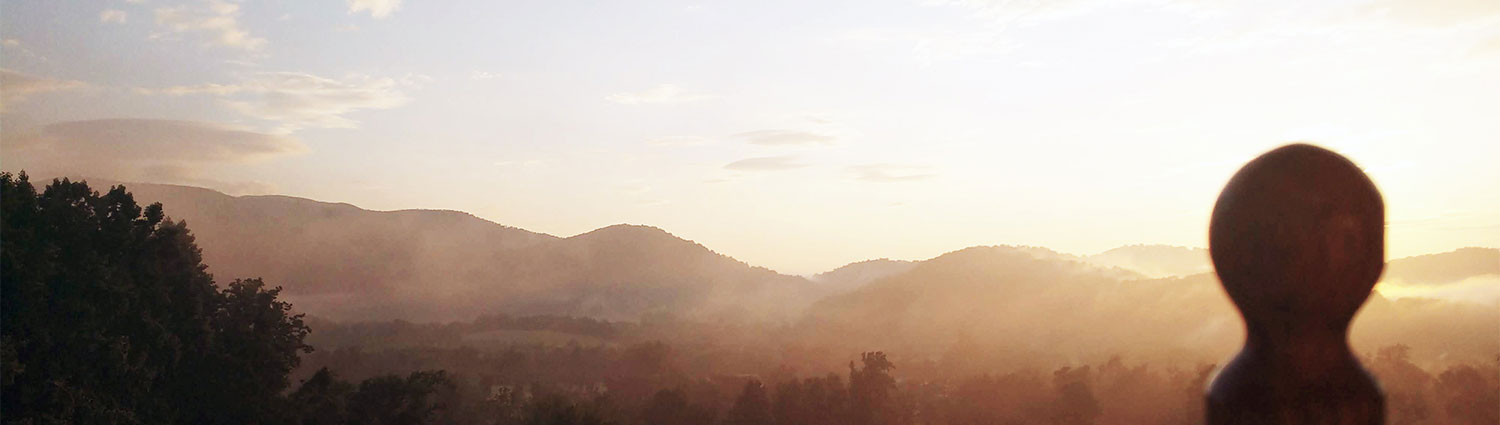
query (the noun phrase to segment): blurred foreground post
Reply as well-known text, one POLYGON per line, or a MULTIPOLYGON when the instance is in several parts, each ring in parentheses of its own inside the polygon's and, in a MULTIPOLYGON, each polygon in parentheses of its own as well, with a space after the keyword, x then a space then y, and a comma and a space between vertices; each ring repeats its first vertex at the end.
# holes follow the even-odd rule
POLYGON ((1229 182, 1215 204, 1210 227, 1210 252, 1222 285, 1244 318, 1247 334, 1243 349, 1216 375, 1206 399, 1206 414, 1209 425, 1246 424, 1384 424, 1384 398, 1373 378, 1361 367, 1347 343, 1347 333, 1351 320, 1370 293, 1384 266, 1384 206, 1376 187, 1357 166, 1334 152, 1304 144, 1294 144, 1268 152, 1245 165, 1229 182))

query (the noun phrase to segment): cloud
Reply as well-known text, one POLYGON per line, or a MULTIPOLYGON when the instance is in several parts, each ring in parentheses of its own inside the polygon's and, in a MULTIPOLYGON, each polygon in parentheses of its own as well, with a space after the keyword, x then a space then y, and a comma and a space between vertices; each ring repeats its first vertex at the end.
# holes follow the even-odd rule
POLYGON ((203 178, 225 165, 246 163, 305 152, 307 147, 299 141, 286 137, 255 132, 231 126, 205 122, 147 119, 105 119, 61 122, 22 130, 9 125, 0 129, 0 135, 7 143, 1 147, 8 161, 7 168, 27 170, 37 175, 98 177, 136 181, 204 185, 239 192, 254 192, 268 189, 262 182, 227 182, 203 178))
POLYGON ((693 147, 711 144, 715 141, 707 138, 692 136, 670 136, 653 139, 646 142, 647 144, 654 147, 693 147))
POLYGON ((148 160, 214 162, 247 160, 299 152, 306 148, 299 142, 286 137, 253 132, 227 125, 190 121, 144 119, 104 119, 53 123, 19 136, 18 148, 41 148, 83 157, 95 156, 120 161, 148 160))
POLYGON ((126 23, 128 14, 125 11, 113 9, 109 9, 100 12, 99 17, 100 22, 107 23, 126 23))
POLYGON ((4 39, 3 42, 0 42, 0 45, 3 45, 5 47, 9 47, 13 48, 16 47, 20 47, 21 45, 20 41, 16 39, 4 39))
POLYGON ((177 86, 160 89, 146 89, 142 92, 167 95, 206 95, 223 97, 225 105, 236 111, 251 117, 278 123, 277 133, 287 134, 302 128, 357 128, 358 122, 344 116, 355 111, 395 108, 410 100, 400 89, 428 80, 424 75, 400 79, 362 75, 354 75, 339 79, 328 78, 305 73, 287 72, 262 72, 243 77, 240 82, 231 84, 206 84, 191 86, 177 86))
POLYGON ((849 167, 849 171, 853 172, 858 180, 868 182, 902 182, 928 179, 936 176, 931 167, 893 164, 869 164, 849 167))
POLYGON ((501 74, 475 70, 470 72, 470 79, 479 81, 494 79, 501 77, 501 74))
POLYGON ((208 44, 252 51, 260 50, 268 42, 263 38, 255 37, 241 27, 238 19, 240 15, 239 5, 220 0, 211 0, 204 5, 164 7, 155 9, 156 23, 174 33, 183 34, 206 34, 210 39, 208 44))
POLYGON ((881 54, 897 51, 908 52, 911 58, 925 66, 941 61, 962 60, 999 57, 1016 49, 1020 44, 1006 36, 1003 30, 995 28, 975 30, 890 28, 865 28, 842 32, 833 40, 840 44, 881 54))
POLYGON ((758 130, 737 134, 731 137, 746 141, 751 144, 770 146, 819 144, 831 144, 835 141, 835 137, 810 132, 791 130, 758 130))
POLYGON ((1378 0, 1365 5, 1366 11, 1376 14, 1390 17, 1404 23, 1421 26, 1446 27, 1471 22, 1489 21, 1493 24, 1493 18, 1500 16, 1500 2, 1489 0, 1378 0))
POLYGON ((708 99, 712 97, 705 94, 690 92, 671 84, 661 84, 651 88, 637 92, 623 92, 610 95, 605 98, 612 102, 629 105, 646 104, 675 104, 693 102, 708 99))
POLYGON ((369 12, 372 17, 378 19, 386 18, 399 8, 402 0, 347 0, 347 4, 349 9, 349 13, 369 12))
POLYGON ((807 164, 800 163, 795 156, 773 156, 771 157, 757 157, 744 159, 730 163, 724 166, 725 169, 740 171, 773 171, 794 169, 805 167, 807 164))
POLYGON ((88 87, 88 84, 81 81, 71 80, 62 80, 25 74, 8 69, 0 68, 0 111, 4 111, 13 103, 22 101, 33 94, 82 89, 88 87))
POLYGON ((1477 44, 1471 52, 1472 54, 1479 55, 1495 53, 1500 53, 1500 35, 1497 35, 1481 42, 1477 44))
POLYGON ((1112 2, 1104 0, 936 0, 930 0, 928 4, 958 7, 969 11, 974 17, 986 19, 1001 23, 1010 24, 1022 21, 1043 21, 1076 16, 1089 13, 1120 2, 1112 2))

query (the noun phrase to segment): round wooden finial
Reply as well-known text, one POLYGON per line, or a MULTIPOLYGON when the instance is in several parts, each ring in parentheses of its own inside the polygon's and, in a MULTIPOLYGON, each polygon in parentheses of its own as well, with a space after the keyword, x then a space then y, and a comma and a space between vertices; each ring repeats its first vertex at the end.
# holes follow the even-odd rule
POLYGON ((1222 285, 1245 319, 1247 336, 1244 348, 1214 379, 1207 401, 1208 424, 1382 424, 1384 415, 1383 398, 1373 379, 1363 370, 1347 345, 1348 325, 1370 293, 1384 266, 1384 203, 1378 191, 1361 169, 1340 155, 1312 145, 1293 144, 1268 152, 1245 165, 1225 187, 1215 206, 1210 227, 1210 254, 1222 285))

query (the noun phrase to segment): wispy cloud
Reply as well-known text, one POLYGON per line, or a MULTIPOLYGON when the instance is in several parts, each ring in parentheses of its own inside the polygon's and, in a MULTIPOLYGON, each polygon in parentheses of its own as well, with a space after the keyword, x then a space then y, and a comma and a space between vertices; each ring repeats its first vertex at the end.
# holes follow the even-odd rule
POLYGON ((124 10, 108 9, 100 12, 99 17, 100 22, 105 23, 126 23, 128 15, 124 10))
POLYGON ((647 104, 678 104, 704 100, 713 97, 702 93, 692 92, 671 84, 661 84, 639 92, 623 92, 606 96, 606 100, 617 103, 630 105, 647 104))
POLYGON ((0 67, 0 111, 5 111, 7 107, 17 102, 24 101, 29 95, 43 93, 82 89, 90 86, 85 82, 73 80, 65 80, 29 75, 0 67))
POLYGON ((773 156, 769 157, 756 157, 739 160, 728 164, 723 167, 726 169, 740 171, 771 171, 786 170, 806 167, 807 165, 798 161, 797 157, 793 156, 773 156))
POLYGON ((1490 24, 1495 24, 1494 19, 1500 16, 1500 2, 1484 0, 1376 0, 1365 4, 1366 11, 1376 15, 1389 17, 1408 24, 1435 27, 1450 27, 1454 25, 1486 20, 1490 24))
POLYGON ((349 9, 349 13, 355 13, 368 12, 373 18, 380 19, 388 17, 400 7, 402 0, 346 0, 349 9))
POLYGON ((142 119, 103 119, 61 122, 42 126, 21 145, 44 146, 82 156, 97 155, 101 158, 115 160, 141 160, 242 161, 305 151, 303 143, 287 137, 259 133, 229 125, 191 121, 142 119))
POLYGON ((849 171, 855 174, 856 178, 861 181, 882 183, 915 181, 928 179, 936 176, 931 167, 926 166, 906 165, 884 163, 880 164, 868 164, 849 167, 849 171))
POLYGON ((410 100, 401 90, 417 84, 426 78, 420 77, 400 79, 362 75, 353 75, 340 79, 328 78, 305 73, 287 72, 264 72, 250 75, 239 82, 230 84, 208 84, 143 90, 147 92, 168 95, 209 95, 223 97, 225 105, 247 116, 279 123, 276 132, 284 134, 303 128, 357 128, 359 123, 345 115, 357 111, 395 108, 410 100))
POLYGON ((237 192, 254 192, 266 189, 265 185, 252 182, 225 182, 203 178, 225 164, 250 162, 303 152, 307 149, 300 141, 283 136, 260 133, 228 125, 191 121, 138 119, 106 119, 60 122, 34 128, 3 127, 0 134, 8 142, 3 146, 5 157, 18 159, 19 165, 37 173, 55 175, 83 175, 140 181, 205 185, 237 192))
POLYGON ((787 145, 832 144, 836 139, 831 136, 811 132, 792 130, 759 130, 735 134, 733 138, 746 141, 751 144, 768 146, 787 145))
POLYGON ((484 71, 475 70, 470 72, 470 79, 479 81, 495 79, 501 77, 501 74, 484 71))
POLYGON ((212 0, 202 5, 184 5, 156 8, 155 13, 156 23, 175 34, 202 34, 208 37, 210 45, 254 51, 259 50, 267 44, 266 39, 253 36, 240 25, 239 18, 241 14, 240 5, 220 0, 212 0))

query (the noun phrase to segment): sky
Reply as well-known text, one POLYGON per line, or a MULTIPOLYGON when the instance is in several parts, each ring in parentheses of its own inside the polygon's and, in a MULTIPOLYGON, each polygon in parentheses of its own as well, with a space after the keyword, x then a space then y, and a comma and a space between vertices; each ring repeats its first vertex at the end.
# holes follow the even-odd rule
POLYGON ((0 168, 10 171, 203 186, 234 194, 284 194, 375 209, 451 209, 532 231, 568 236, 617 223, 654 225, 740 260, 788 273, 807 274, 870 258, 923 259, 972 245, 1031 245, 1082 255, 1137 243, 1206 246, 1208 217, 1220 189, 1241 164, 1278 145, 1305 140, 1343 153, 1365 169, 1386 196, 1390 258, 1500 243, 1500 2, 1488 0, 1224 1, 1118 0, 683 1, 179 0, 0 0, 0 168))

